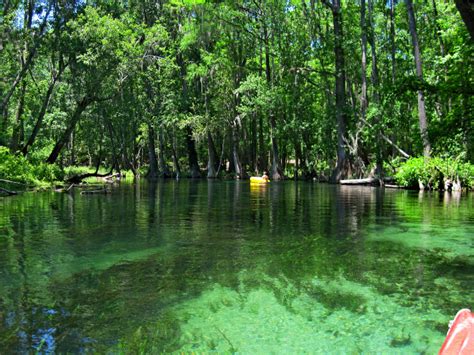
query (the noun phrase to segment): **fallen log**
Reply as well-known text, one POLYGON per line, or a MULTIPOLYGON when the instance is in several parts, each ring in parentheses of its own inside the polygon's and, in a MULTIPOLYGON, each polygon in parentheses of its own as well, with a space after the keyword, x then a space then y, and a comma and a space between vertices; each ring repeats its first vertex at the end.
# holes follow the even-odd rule
MULTIPOLYGON (((356 179, 352 179, 340 180, 340 184, 343 185, 367 185, 371 184, 379 186, 382 186, 381 183, 380 178, 369 177, 371 178, 356 179)), ((386 183, 391 183, 395 182, 393 177, 385 177, 383 179, 382 178, 383 186, 386 186, 385 182, 386 183)))
POLYGON ((7 196, 19 195, 17 194, 19 193, 15 191, 11 191, 0 187, 0 192, 3 193, 7 194, 7 196))
POLYGON ((367 178, 363 179, 352 179, 340 180, 340 184, 343 185, 365 185, 370 184, 379 183, 379 179, 375 178, 367 178))

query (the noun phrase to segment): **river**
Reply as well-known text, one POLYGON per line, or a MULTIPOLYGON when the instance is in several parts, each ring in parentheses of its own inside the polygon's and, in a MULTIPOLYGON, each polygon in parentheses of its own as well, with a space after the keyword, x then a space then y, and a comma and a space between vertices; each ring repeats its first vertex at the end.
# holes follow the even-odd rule
POLYGON ((251 187, 248 182, 184 180, 122 185, 106 195, 81 195, 77 190, 70 194, 50 192, 32 193, 0 199, 0 347, 5 353, 18 352, 64 353, 103 352, 108 353, 157 352, 322 353, 436 353, 440 347, 448 329, 448 323, 460 308, 473 307, 474 277, 474 199, 472 194, 424 193, 364 187, 347 187, 312 183, 272 182, 267 186, 251 187))

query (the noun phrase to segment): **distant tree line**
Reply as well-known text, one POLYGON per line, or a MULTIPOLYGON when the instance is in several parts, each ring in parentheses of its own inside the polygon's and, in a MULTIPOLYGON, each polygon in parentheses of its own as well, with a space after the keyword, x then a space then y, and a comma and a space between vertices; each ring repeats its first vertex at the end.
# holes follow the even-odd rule
POLYGON ((472 163, 474 158, 473 113, 474 84, 473 9, 463 1, 327 0, 221 0, 96 0, 4 0, 0 7, 0 144, 31 161, 44 162, 61 166, 80 165, 130 171, 150 178, 180 176, 213 178, 223 174, 243 177, 269 170, 271 179, 316 177, 338 181, 349 177, 384 176, 394 163, 412 156, 446 156, 472 163))

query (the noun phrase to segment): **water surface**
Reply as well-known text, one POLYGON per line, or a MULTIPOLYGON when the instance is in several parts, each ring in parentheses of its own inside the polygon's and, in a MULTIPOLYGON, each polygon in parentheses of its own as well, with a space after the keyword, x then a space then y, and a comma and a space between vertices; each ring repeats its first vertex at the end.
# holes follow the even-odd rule
POLYGON ((124 185, 105 195, 38 193, 0 199, 0 348, 7 352, 146 352, 173 351, 263 353, 437 353, 446 333, 448 322, 460 308, 473 307, 474 281, 474 215, 472 195, 441 194, 287 182, 254 188, 246 182, 168 181, 151 184, 124 185))

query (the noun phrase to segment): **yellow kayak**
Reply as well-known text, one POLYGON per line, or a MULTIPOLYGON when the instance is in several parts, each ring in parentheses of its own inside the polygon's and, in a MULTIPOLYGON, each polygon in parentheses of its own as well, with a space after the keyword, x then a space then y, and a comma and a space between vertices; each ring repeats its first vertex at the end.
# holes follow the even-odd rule
POLYGON ((269 182, 270 180, 268 178, 258 177, 250 177, 250 183, 253 184, 265 184, 269 182))

